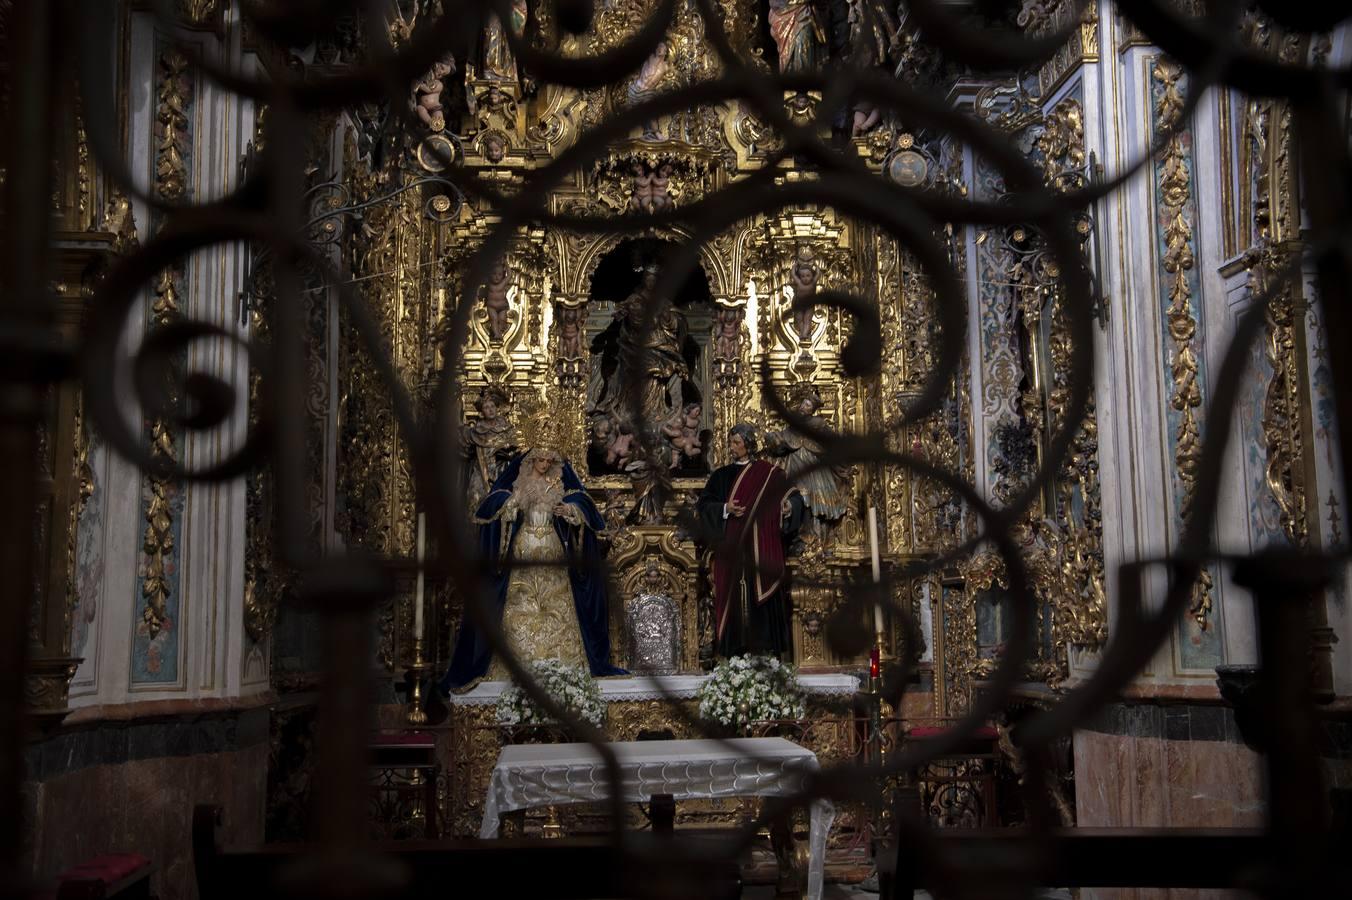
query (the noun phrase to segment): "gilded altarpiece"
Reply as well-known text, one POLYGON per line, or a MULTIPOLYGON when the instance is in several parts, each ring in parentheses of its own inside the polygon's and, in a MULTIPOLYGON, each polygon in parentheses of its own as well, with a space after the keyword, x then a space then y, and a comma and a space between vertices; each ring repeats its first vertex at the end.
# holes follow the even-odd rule
MULTIPOLYGON (((793 207, 740 222, 702 247, 695 295, 679 289, 674 307, 685 322, 696 354, 683 395, 703 444, 703 458, 680 468, 661 455, 665 420, 637 423, 658 457, 599 469, 589 451, 603 438, 595 386, 599 340, 634 281, 615 286, 614 272, 658 269, 662 258, 690 237, 679 225, 639 232, 623 227, 626 215, 681 208, 759 168, 768 138, 737 104, 684 111, 650 122, 551 190, 547 206, 558 213, 614 216, 616 233, 584 234, 542 225, 516 235, 484 284, 464 285, 462 275, 496 218, 487 205, 431 182, 448 160, 487 185, 511 194, 528 172, 550 161, 587 127, 657 88, 680 86, 711 72, 694 8, 682 6, 665 47, 634 83, 588 91, 532 90, 522 81, 471 77, 465 86, 469 107, 455 120, 413 135, 378 168, 357 153, 358 135, 350 135, 344 168, 354 203, 380 197, 348 239, 346 253, 405 388, 423 400, 438 368, 449 316, 461 298, 473 298, 468 341, 451 363, 461 367, 463 415, 472 424, 484 390, 500 391, 514 429, 541 411, 566 421, 566 449, 611 527, 610 568, 621 601, 612 603, 612 644, 617 665, 631 666, 626 603, 640 594, 664 595, 679 605, 679 669, 695 672, 711 660, 706 563, 682 522, 710 470, 727 461, 723 437, 737 421, 749 421, 768 435, 784 428, 763 398, 763 376, 786 404, 805 391, 820 397, 817 413, 829 427, 861 432, 882 419, 892 398, 841 372, 841 348, 852 326, 847 314, 809 300, 818 290, 872 288, 880 237, 825 208, 793 207)), ((348 541, 391 556, 413 557, 417 510, 407 456, 361 340, 346 324, 339 342, 339 495, 347 499, 338 526, 348 541)), ((841 587, 867 570, 864 473, 839 471, 846 510, 809 537, 791 564, 801 574, 793 627, 796 658, 807 669, 858 662, 833 655, 823 639, 823 624, 842 599, 841 587)), ((641 2, 608 6, 589 35, 564 40, 563 49, 602 51, 642 20, 641 2)), ((402 657, 409 642, 394 637, 406 613, 381 628, 382 658, 402 657)), ((428 645, 443 648, 459 610, 453 599, 436 620, 428 645)), ((893 276, 879 285, 887 308, 905 287, 893 276)), ((889 521, 884 550, 908 546, 889 521)), ((730 1, 725 11, 734 19, 750 14, 730 1)), ((678 412, 671 400, 662 415, 678 412)))
MULTIPOLYGON (((358 116, 340 126, 342 208, 353 212, 332 242, 362 295, 365 332, 350 310, 337 307, 331 359, 336 371, 335 529, 346 544, 410 562, 418 552, 418 505, 407 448, 370 348, 374 341, 422 415, 430 415, 431 387, 445 365, 458 367, 461 424, 499 429, 508 447, 540 416, 562 423, 565 449, 607 522, 612 662, 634 672, 700 672, 714 662, 707 555, 693 540, 688 516, 710 470, 728 461, 724 435, 743 420, 768 437, 784 431, 767 389, 791 409, 810 409, 824 427, 857 433, 886 428, 889 449, 919 456, 971 483, 977 456, 997 450, 974 446, 970 367, 966 354, 938 410, 920 422, 900 423, 934 368, 942 337, 932 276, 888 233, 821 206, 787 206, 736 223, 701 246, 696 269, 652 319, 682 336, 661 383, 639 391, 638 418, 627 423, 609 382, 607 335, 625 326, 623 310, 643 308, 668 258, 692 237, 680 223, 634 228, 630 217, 682 209, 763 168, 777 138, 736 102, 681 111, 647 122, 550 186, 545 206, 553 213, 611 218, 615 230, 584 233, 544 223, 518 229, 478 285, 463 281, 499 217, 490 201, 443 178, 448 170, 510 197, 589 128, 651 95, 716 74, 693 4, 680 4, 668 38, 633 77, 591 91, 536 86, 507 59, 466 61, 462 105, 444 97, 445 64, 411 86, 410 101, 424 127, 377 133, 358 116), (825 289, 878 298, 881 350, 876 369, 847 375, 841 356, 858 324, 843 309, 812 301, 825 289), (446 358, 444 342, 459 303, 469 303, 467 339, 446 358), (644 605, 668 616, 655 644, 635 622, 644 605)), ((982 604, 997 604, 1004 573, 988 553, 939 574, 911 576, 908 567, 958 546, 978 526, 949 489, 897 467, 835 468, 841 512, 815 520, 791 554, 793 656, 803 670, 860 670, 866 650, 840 654, 826 637, 851 588, 869 578, 868 509, 879 510, 881 551, 894 610, 885 627, 884 651, 908 659, 933 658, 936 714, 962 712, 998 648, 982 638, 982 604)), ((1093 412, 1067 469, 1025 529, 1047 638, 1029 676, 1055 683, 1064 675, 1066 645, 1102 641, 1103 623, 1093 412)), ((1014 373, 1001 406, 1037 437, 1054 428, 1065 404, 1068 341, 1052 285, 1057 272, 1038 261, 1033 236, 984 230, 975 275, 1008 286, 1005 343, 1014 373), (1015 270, 985 277, 982 261, 1015 270)), ((850 145, 873 172, 906 185, 964 194, 982 175, 962 145, 887 121, 850 145)), ((454 831, 471 831, 487 770, 503 737, 482 706, 453 707, 442 814, 454 831)), ((1040 117, 1011 102, 1010 130, 1038 127, 1034 158, 1045 161, 1049 182, 1084 168, 1083 126, 1074 100, 1040 117)), ((567 53, 599 53, 618 44, 644 20, 652 2, 628 0, 599 9, 592 32, 559 39, 541 12, 536 39, 567 53)), ((414 662, 411 576, 377 619, 375 664, 393 675, 414 662)), ((462 606, 447 584, 428 581, 424 659, 433 673, 445 670, 462 606)), ((616 739, 685 726, 660 701, 612 703, 607 726, 616 739)), ((945 226, 940 233, 959 281, 968 277, 968 234, 945 226)), ((834 738, 803 734, 826 757, 857 752, 844 730, 834 738)), ((733 35, 755 16, 748 0, 721 0, 733 35)), ((780 183, 812 177, 790 157, 778 163, 780 183)))

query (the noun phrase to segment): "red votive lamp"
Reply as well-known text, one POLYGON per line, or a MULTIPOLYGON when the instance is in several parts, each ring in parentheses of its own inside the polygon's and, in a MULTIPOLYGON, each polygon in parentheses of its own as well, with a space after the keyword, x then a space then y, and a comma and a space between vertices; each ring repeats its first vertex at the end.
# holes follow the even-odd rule
POLYGON ((876 679, 880 677, 880 649, 876 646, 870 650, 869 674, 870 678, 876 679))

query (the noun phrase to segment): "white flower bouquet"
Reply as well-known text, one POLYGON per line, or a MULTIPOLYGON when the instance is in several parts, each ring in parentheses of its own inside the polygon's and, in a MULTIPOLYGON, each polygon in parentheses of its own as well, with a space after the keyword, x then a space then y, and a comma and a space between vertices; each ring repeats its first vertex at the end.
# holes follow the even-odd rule
MULTIPOLYGON (((556 659, 549 659, 529 663, 528 668, 535 681, 553 698, 572 713, 599 728, 605 724, 606 707, 597 684, 588 671, 581 668, 567 665, 556 659)), ((518 685, 512 683, 499 695, 496 706, 496 721, 503 725, 531 725, 558 724, 546 710, 537 706, 533 699, 518 685)))
POLYGON ((719 664, 699 690, 699 714, 702 719, 743 732, 751 722, 781 719, 802 719, 806 714, 805 695, 797 681, 795 667, 783 664, 775 657, 746 655, 734 657, 719 664))

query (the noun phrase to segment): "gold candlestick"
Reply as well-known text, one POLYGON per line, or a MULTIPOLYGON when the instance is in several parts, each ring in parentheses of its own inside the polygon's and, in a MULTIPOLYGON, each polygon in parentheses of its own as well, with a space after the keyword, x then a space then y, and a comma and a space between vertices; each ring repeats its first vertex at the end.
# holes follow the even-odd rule
POLYGON ((414 635, 414 659, 408 670, 408 676, 411 681, 409 703, 409 708, 406 715, 407 724, 418 726, 426 724, 428 716, 423 708, 423 696, 422 683, 424 675, 430 670, 430 666, 423 656, 423 639, 420 633, 414 635))

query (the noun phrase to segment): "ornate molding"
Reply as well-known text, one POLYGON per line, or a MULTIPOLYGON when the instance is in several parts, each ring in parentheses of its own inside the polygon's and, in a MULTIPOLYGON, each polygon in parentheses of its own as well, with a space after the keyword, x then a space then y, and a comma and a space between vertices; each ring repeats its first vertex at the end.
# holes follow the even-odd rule
MULTIPOLYGON (((1156 167, 1159 202, 1164 223, 1161 238, 1163 246, 1162 263, 1168 302, 1164 312, 1171 350, 1169 366, 1172 382, 1170 405, 1177 415, 1172 430, 1174 465, 1180 493, 1177 499, 1178 514, 1185 527, 1191 519, 1201 438, 1198 413, 1203 401, 1200 368, 1197 353, 1197 321, 1194 310, 1195 255, 1192 198, 1192 163, 1189 150, 1191 135, 1178 119, 1184 108, 1184 84, 1187 76, 1180 66, 1161 56, 1151 68, 1156 134, 1171 133, 1156 167)), ((1203 569, 1196 585, 1190 611, 1198 627, 1205 630, 1210 627, 1213 582, 1209 570, 1203 569)))
MULTIPOLYGON (((152 642, 171 626, 170 601, 180 579, 176 564, 175 517, 180 513, 176 486, 163 476, 147 477, 142 515, 144 524, 139 571, 143 605, 139 619, 144 633, 152 642)), ((187 193, 189 173, 188 159, 191 153, 188 111, 193 98, 187 60, 176 47, 163 50, 157 60, 159 74, 155 120, 157 130, 154 191, 164 201, 180 201, 187 193)), ((179 261, 156 276, 147 328, 163 328, 181 317, 180 293, 187 268, 179 261)), ((158 419, 147 422, 147 435, 152 454, 173 463, 179 458, 176 438, 168 423, 158 419)), ((175 375, 169 372, 167 390, 176 390, 175 375)))
MULTIPOLYGON (((1097 3, 1087 3, 1079 17, 1078 27, 1071 29, 1067 41, 1042 64, 1038 71, 1039 96, 1047 97, 1054 93, 1082 63, 1098 61, 1099 57, 1099 28, 1097 3)), ((1072 0, 1025 0, 1016 22, 1031 36, 1045 36, 1071 27, 1077 4, 1072 0)))

